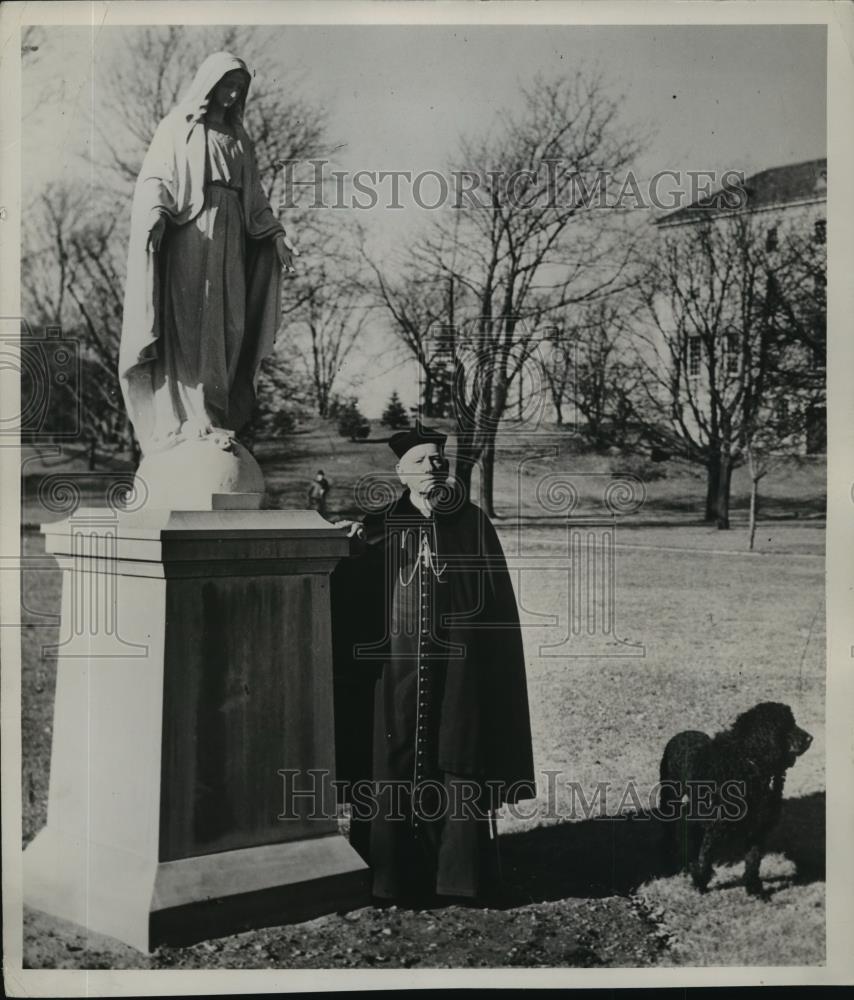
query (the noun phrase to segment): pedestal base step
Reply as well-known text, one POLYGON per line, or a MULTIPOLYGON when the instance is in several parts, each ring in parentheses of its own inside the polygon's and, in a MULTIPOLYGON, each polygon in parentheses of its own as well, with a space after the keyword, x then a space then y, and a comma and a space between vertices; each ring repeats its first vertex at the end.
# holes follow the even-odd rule
POLYGON ((224 853, 159 864, 156 878, 150 925, 151 948, 161 943, 184 944, 257 928, 304 921, 329 913, 346 911, 370 904, 370 870, 341 834, 224 853))
POLYGON ((46 829, 42 831, 24 853, 24 900, 30 907, 114 937, 147 953, 160 944, 184 945, 248 930, 307 920, 329 913, 346 911, 370 904, 370 870, 344 837, 339 834, 195 857, 151 865, 100 845, 90 844, 87 858, 71 859, 46 829))

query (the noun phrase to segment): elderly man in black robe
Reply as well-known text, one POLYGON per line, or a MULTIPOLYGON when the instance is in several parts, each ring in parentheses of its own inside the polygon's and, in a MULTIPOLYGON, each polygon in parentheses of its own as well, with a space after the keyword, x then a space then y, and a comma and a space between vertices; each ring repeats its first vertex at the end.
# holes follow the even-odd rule
POLYGON ((500 873, 494 811, 504 804, 536 796, 523 648, 515 595, 497 534, 484 512, 449 486, 444 435, 419 424, 390 438, 404 493, 385 510, 367 515, 361 532, 361 553, 343 562, 333 577, 336 681, 336 725, 338 778, 347 784, 351 806, 351 841, 372 868, 374 899, 423 902, 432 899, 485 900, 496 895, 500 873))

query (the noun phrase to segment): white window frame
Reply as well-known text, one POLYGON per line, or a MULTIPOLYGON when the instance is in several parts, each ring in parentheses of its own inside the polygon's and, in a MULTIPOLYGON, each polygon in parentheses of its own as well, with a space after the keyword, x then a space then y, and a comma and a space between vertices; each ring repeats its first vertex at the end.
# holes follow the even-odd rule
POLYGON ((697 379, 700 377, 702 365, 702 343, 700 335, 689 335, 687 342, 686 372, 689 379, 697 379))

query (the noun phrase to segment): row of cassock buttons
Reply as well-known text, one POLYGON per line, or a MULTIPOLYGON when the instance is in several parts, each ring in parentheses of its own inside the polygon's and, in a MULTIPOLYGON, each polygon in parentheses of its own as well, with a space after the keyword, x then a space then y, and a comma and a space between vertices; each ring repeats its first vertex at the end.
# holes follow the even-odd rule
MULTIPOLYGON (((426 673, 426 667, 422 663, 419 655, 418 668, 418 695, 419 701, 418 724, 418 730, 416 742, 416 783, 420 780, 423 763, 426 725, 424 715, 427 705, 427 697, 429 689, 429 683, 426 673)), ((420 566, 422 603, 421 612, 421 627, 420 654, 424 653, 427 646, 430 622, 429 609, 426 586, 429 581, 429 577, 422 562, 420 566)), ((418 820, 415 816, 413 824, 418 825, 418 820)))

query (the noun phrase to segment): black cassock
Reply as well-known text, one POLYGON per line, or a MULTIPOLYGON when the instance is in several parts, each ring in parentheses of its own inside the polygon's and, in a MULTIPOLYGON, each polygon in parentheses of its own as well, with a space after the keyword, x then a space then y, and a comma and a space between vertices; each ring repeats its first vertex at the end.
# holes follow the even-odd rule
POLYGON ((488 887, 497 860, 489 816, 499 805, 536 795, 523 648, 514 591, 499 540, 489 519, 468 501, 451 511, 423 517, 405 492, 388 510, 365 518, 366 551, 343 562, 333 576, 337 776, 351 794, 351 840, 373 869, 374 896, 394 897, 424 890, 446 895, 475 896, 488 887))

